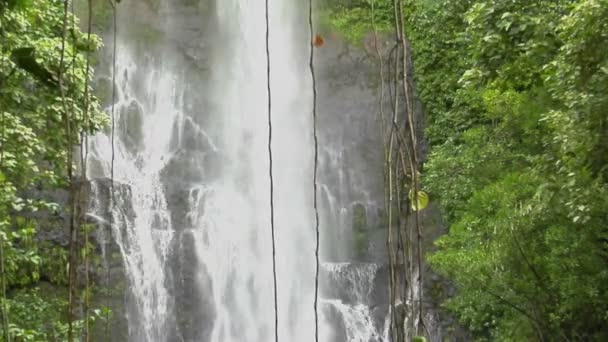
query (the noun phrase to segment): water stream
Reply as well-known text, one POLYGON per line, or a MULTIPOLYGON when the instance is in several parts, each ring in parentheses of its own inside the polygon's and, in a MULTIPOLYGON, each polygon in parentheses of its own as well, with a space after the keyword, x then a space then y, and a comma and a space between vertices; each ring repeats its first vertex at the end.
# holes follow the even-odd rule
MULTIPOLYGON (((114 145, 108 132, 92 138, 90 149, 90 179, 110 178, 112 165, 116 184, 111 216, 113 238, 120 251, 128 284, 126 303, 129 341, 151 341, 268 342, 274 339, 274 319, 268 140, 268 106, 265 43, 265 16, 263 2, 250 0, 222 0, 214 5, 216 32, 224 41, 215 47, 209 62, 214 67, 206 74, 204 84, 190 84, 192 69, 187 67, 172 45, 164 43, 146 47, 132 43, 129 31, 137 28, 126 23, 137 11, 137 5, 125 6, 119 17, 127 33, 118 37, 114 145), (194 98, 204 98, 208 106, 194 105, 194 98)), ((272 96, 273 175, 279 339, 283 341, 314 342, 314 271, 313 152, 311 109, 312 101, 311 80, 307 62, 309 50, 306 28, 297 26, 302 9, 287 0, 270 2, 270 80, 272 96)), ((353 297, 348 301, 327 297, 320 300, 320 341, 385 342, 385 322, 375 324, 369 299, 378 266, 373 264, 345 272, 346 266, 323 261, 324 277, 335 278, 353 297), (340 313, 342 323, 337 325, 330 315, 332 310, 340 313)), ((333 217, 336 225, 345 226, 347 208, 332 195, 330 185, 319 184, 319 195, 331 203, 320 208, 323 217, 333 217)), ((160 26, 168 38, 179 24, 175 16, 180 14, 169 1, 161 1, 159 12, 168 19, 160 26)), ((91 212, 101 211, 102 201, 98 197, 91 212)), ((100 184, 94 183, 94 195, 101 197, 100 184)), ((347 186, 340 170, 340 187, 347 186)))

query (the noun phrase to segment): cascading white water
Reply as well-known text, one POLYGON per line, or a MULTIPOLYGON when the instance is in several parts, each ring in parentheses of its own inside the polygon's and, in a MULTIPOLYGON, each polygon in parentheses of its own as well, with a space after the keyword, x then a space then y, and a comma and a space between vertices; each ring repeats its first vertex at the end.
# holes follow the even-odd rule
POLYGON ((339 300, 331 299, 333 300, 323 300, 323 304, 332 306, 339 312, 343 319, 346 337, 346 341, 351 342, 377 342, 388 341, 388 339, 383 339, 385 336, 380 335, 374 324, 372 315, 368 306, 361 304, 352 305, 343 303, 339 300))
POLYGON ((328 309, 337 311, 344 326, 346 342, 388 342, 388 337, 386 332, 388 321, 375 322, 373 310, 378 308, 371 298, 373 290, 378 291, 375 282, 378 270, 378 264, 323 263, 323 268, 330 283, 337 289, 333 296, 339 298, 324 299, 323 303, 328 309))
MULTIPOLYGON (((129 341, 270 342, 274 337, 274 322, 268 139, 268 99, 266 91, 265 16, 263 2, 250 0, 223 0, 216 3, 219 29, 224 40, 215 48, 210 79, 212 90, 199 94, 214 105, 209 112, 184 107, 191 99, 185 98, 184 69, 167 47, 148 51, 138 49, 119 36, 116 77, 117 88, 115 153, 112 158, 111 136, 102 133, 92 139, 90 159, 100 166, 90 169, 91 177, 109 177, 113 157, 115 180, 130 190, 116 192, 112 215, 114 239, 120 250, 129 284, 128 309, 129 341), (176 303, 177 286, 189 287, 171 271, 176 259, 179 264, 192 264, 197 291, 184 291, 192 296, 181 299, 207 313, 195 317, 194 325, 208 325, 210 330, 188 326, 193 331, 187 339, 177 315, 185 315, 176 303), (215 155, 212 165, 217 175, 212 177, 189 145, 192 141, 205 146, 195 153, 215 155), (183 260, 176 257, 187 241, 194 251, 183 260), (184 222, 176 220, 175 206, 185 207, 184 222), (187 180, 176 178, 185 173, 198 175, 187 180), (202 322, 202 315, 213 322, 202 322)), ((272 144, 278 299, 278 328, 280 341, 314 342, 314 317, 315 227, 313 205, 312 89, 308 65, 309 37, 295 28, 294 17, 302 14, 292 0, 274 0, 270 6, 270 48, 273 140, 272 144)), ((320 297, 319 308, 320 341, 333 342, 342 335, 350 342, 381 342, 385 337, 374 323, 369 303, 364 303, 371 290, 377 267, 371 264, 347 276, 341 266, 333 266, 332 272, 351 287, 356 300, 349 303, 320 297), (337 335, 325 312, 330 305, 341 313, 346 333, 337 335)), ((319 183, 319 197, 326 197, 332 204, 330 208, 320 207, 322 216, 335 216, 343 237, 346 233, 348 204, 338 202, 327 185, 319 183)), ((339 170, 339 189, 346 187, 343 170, 339 170)), ((163 0, 161 5, 170 10, 170 2, 163 0)), ((135 13, 122 13, 124 20, 135 13)), ((330 145, 323 150, 335 154, 330 145)), ((322 225, 321 229, 338 229, 322 225)))
POLYGON ((137 341, 158 341, 165 340, 169 331, 167 327, 172 301, 166 285, 166 264, 173 231, 163 187, 160 180, 160 174, 171 153, 169 147, 171 136, 164 128, 172 126, 179 114, 174 102, 176 86, 172 73, 161 63, 153 61, 146 63, 137 62, 128 46, 122 45, 118 48, 116 78, 118 101, 115 106, 116 114, 114 156, 112 155, 111 135, 100 134, 91 139, 91 157, 101 169, 90 168, 90 172, 107 177, 111 175, 112 157, 114 160, 114 178, 117 183, 126 185, 131 190, 127 193, 117 192, 114 197, 114 209, 112 213, 113 235, 122 254, 134 303, 130 303, 129 318, 138 323, 130 325, 130 336, 137 341), (132 91, 129 78, 136 74, 145 75, 145 98, 138 98, 132 91), (128 130, 141 130, 140 141, 127 141, 128 137, 120 133, 128 130), (141 118, 141 128, 132 126, 141 118), (126 214, 124 208, 132 208, 133 214, 126 214), (142 113, 146 113, 140 118, 136 117, 142 113))
POLYGON ((329 277, 333 278, 333 280, 341 285, 341 291, 345 291, 354 303, 363 303, 368 301, 374 286, 374 281, 378 268, 378 264, 361 264, 339 263, 325 263, 323 267, 327 272, 329 277))
MULTIPOLYGON (((216 96, 222 99, 217 116, 221 127, 219 146, 222 164, 221 179, 211 184, 203 184, 194 201, 200 215, 196 221, 199 259, 211 279, 216 315, 211 341, 241 341, 264 342, 274 339, 273 277, 270 216, 270 193, 268 139, 268 108, 265 42, 265 9, 261 1, 232 1, 218 3, 218 16, 228 38, 214 70, 218 83, 216 96)), ((289 18, 296 9, 285 1, 273 1, 270 7, 270 44, 273 140, 272 145, 277 268, 279 336, 280 340, 308 342, 314 340, 314 256, 315 236, 313 211, 311 98, 310 77, 306 64, 295 64, 296 53, 308 53, 308 41, 297 41, 289 18)), ((329 329, 320 321, 321 333, 328 334, 329 329)))
MULTIPOLYGON (((183 120, 177 74, 168 54, 156 55, 151 51, 139 51, 123 37, 119 36, 116 42, 116 71, 115 75, 114 134, 99 134, 91 138, 89 160, 92 166, 88 170, 89 178, 109 178, 112 174, 115 182, 111 218, 111 233, 121 253, 129 289, 126 306, 126 315, 129 322, 129 338, 133 341, 165 341, 174 336, 174 300, 167 273, 167 265, 171 252, 171 243, 175 234, 162 179, 162 173, 175 151, 171 146, 174 136, 169 128, 183 120)), ((108 205, 109 198, 101 198, 99 186, 93 181, 93 212, 103 210, 99 205, 104 202, 108 205)))

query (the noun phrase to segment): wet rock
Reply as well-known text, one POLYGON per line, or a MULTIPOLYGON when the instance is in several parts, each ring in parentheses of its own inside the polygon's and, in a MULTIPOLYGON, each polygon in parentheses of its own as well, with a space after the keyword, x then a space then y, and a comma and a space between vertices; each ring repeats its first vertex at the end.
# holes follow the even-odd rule
POLYGON ((192 118, 186 117, 183 122, 182 130, 178 134, 181 138, 181 148, 187 150, 191 150, 199 152, 206 152, 215 150, 215 146, 210 135, 205 128, 194 122, 192 118))
POLYGON ((124 145, 130 152, 134 154, 143 147, 143 107, 136 101, 132 99, 128 106, 121 108, 120 115, 118 122, 118 135, 124 145))
POLYGON ((387 280, 387 274, 383 266, 369 263, 323 263, 320 272, 320 287, 322 290, 321 294, 323 298, 333 299, 337 299, 346 304, 352 305, 361 304, 376 305, 387 303, 388 299, 386 293, 388 289, 387 280))
POLYGON ((172 248, 175 252, 169 263, 171 267, 171 277, 175 291, 175 300, 176 320, 185 341, 203 341, 208 340, 213 324, 215 313, 211 295, 212 291, 211 281, 206 272, 205 267, 197 262, 195 238, 192 230, 184 230, 174 239, 172 248))
MULTIPOLYGON (((389 304, 380 304, 378 305, 374 305, 370 308, 372 320, 375 328, 375 331, 379 332, 383 332, 386 328, 386 324, 388 324, 387 320, 389 313, 389 304)), ((389 342, 388 340, 384 342, 389 342)))
POLYGON ((131 204, 132 191, 130 185, 105 177, 90 179, 89 184, 90 188, 89 193, 91 194, 89 198, 88 210, 90 214, 86 216, 93 223, 105 225, 110 223, 110 218, 112 210, 118 208, 128 217, 132 219, 135 215, 131 204), (113 198, 110 197, 113 190, 113 198))
POLYGON ((345 327, 344 318, 336 306, 335 306, 330 303, 323 303, 321 307, 323 315, 332 328, 333 335, 331 340, 336 342, 347 341, 346 329, 345 327))
MULTIPOLYGON (((108 77, 98 77, 92 85, 95 95, 99 101, 102 108, 107 108, 112 105, 113 95, 114 89, 113 91, 112 79, 108 77)), ((114 92, 114 104, 118 103, 120 100, 118 92, 114 92)), ((115 85, 116 88, 119 85, 115 85)))

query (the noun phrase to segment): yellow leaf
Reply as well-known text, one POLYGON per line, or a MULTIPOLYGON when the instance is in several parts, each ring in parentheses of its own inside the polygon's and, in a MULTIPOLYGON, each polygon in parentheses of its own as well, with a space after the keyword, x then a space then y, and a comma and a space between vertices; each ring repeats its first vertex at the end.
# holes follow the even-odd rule
POLYGON ((428 194, 423 191, 418 191, 417 194, 416 198, 414 198, 412 189, 410 191, 407 198, 409 198, 412 210, 416 211, 425 209, 428 206, 429 202, 429 198, 428 194))

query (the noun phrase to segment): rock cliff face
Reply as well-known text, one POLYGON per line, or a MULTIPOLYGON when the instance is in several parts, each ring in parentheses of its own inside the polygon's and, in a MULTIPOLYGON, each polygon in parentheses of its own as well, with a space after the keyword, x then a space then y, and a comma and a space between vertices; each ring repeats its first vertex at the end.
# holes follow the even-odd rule
MULTIPOLYGON (((352 47, 336 34, 329 37, 327 47, 319 50, 319 68, 321 76, 321 109, 324 134, 334 134, 345 137, 341 162, 342 169, 334 167, 327 172, 328 177, 342 176, 347 180, 334 179, 328 184, 339 184, 334 192, 343 196, 343 203, 347 203, 348 223, 352 228, 346 236, 340 236, 340 230, 330 232, 347 241, 354 248, 337 258, 346 257, 351 264, 346 269, 356 273, 360 272, 363 264, 352 261, 371 262, 380 266, 373 278, 373 290, 367 300, 385 314, 390 301, 388 292, 389 280, 386 243, 388 232, 383 204, 383 145, 379 110, 381 101, 386 115, 391 109, 389 77, 385 69, 384 100, 380 93, 381 82, 378 56, 374 44, 374 36, 371 32, 364 38, 360 47, 352 47), (358 252, 356 237, 359 226, 363 226, 365 241, 363 253, 358 252), (358 217, 351 204, 364 204, 363 218, 358 217)), ((465 341, 469 339, 467 332, 441 307, 441 303, 454 294, 455 290, 448 280, 434 273, 423 259, 424 279, 423 289, 424 295, 423 304, 427 326, 431 341, 465 341)), ((430 253, 435 249, 434 241, 448 231, 443 222, 439 208, 432 203, 429 207, 420 213, 420 222, 423 232, 423 253, 430 253)), ((409 62, 408 81, 414 92, 414 108, 415 130, 418 142, 418 153, 421 164, 426 160, 428 149, 424 135, 425 114, 423 105, 416 95, 413 64, 409 62)), ((353 298, 348 297, 348 286, 334 283, 327 287, 335 290, 329 296, 352 302, 353 298)), ((391 36, 379 34, 377 38, 380 53, 385 59, 393 43, 391 36)), ((413 218, 408 218, 405 224, 408 229, 413 229, 413 218)), ((380 323, 381 314, 376 309, 375 320, 380 323)), ((325 166, 332 165, 331 159, 325 162, 325 166)), ((331 284, 333 277, 329 274, 327 279, 331 284)), ((403 306, 398 306, 397 311, 403 310, 403 306)))

